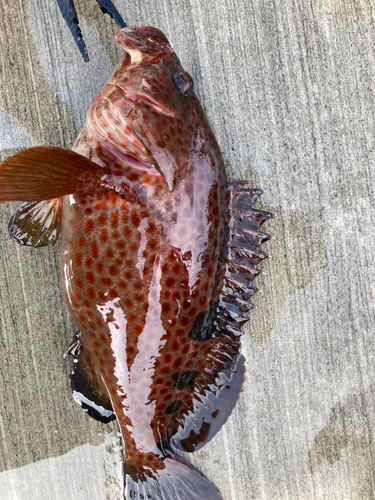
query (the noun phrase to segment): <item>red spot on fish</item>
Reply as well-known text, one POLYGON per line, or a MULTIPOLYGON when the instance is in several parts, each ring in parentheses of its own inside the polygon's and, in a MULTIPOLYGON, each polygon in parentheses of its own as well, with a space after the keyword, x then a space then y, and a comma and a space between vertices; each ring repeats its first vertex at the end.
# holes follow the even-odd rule
POLYGON ((140 335, 143 331, 143 326, 139 324, 138 324, 134 326, 134 332, 138 335, 140 335))
POLYGON ((91 215, 93 213, 93 209, 89 207, 85 209, 85 214, 87 215, 91 215))
POLYGON ((189 311, 188 312, 189 316, 194 317, 196 315, 197 311, 196 307, 191 307, 189 311))
POLYGON ((99 234, 99 238, 101 242, 102 243, 106 243, 108 241, 109 237, 107 232, 106 229, 102 229, 99 234))
POLYGON ((113 259, 114 255, 114 251, 110 248, 108 248, 105 253, 106 258, 109 259, 113 259))
POLYGON ((170 312, 171 310, 171 306, 169 302, 166 302, 162 304, 162 312, 166 314, 170 312))
POLYGON ((90 283, 94 283, 95 279, 95 278, 94 274, 90 271, 89 271, 85 273, 85 277, 88 282, 90 283))
POLYGON ((132 223, 135 228, 138 228, 140 224, 140 219, 137 213, 138 212, 133 211, 131 214, 131 215, 130 219, 132 223))
POLYGON ((118 267, 114 266, 110 266, 109 269, 109 274, 112 276, 117 276, 119 274, 119 270, 118 267))
POLYGON ((131 309, 133 307, 133 303, 131 299, 129 298, 125 298, 124 301, 124 305, 129 309, 131 309))
POLYGON ((77 254, 75 257, 75 262, 78 267, 80 267, 82 264, 82 256, 81 254, 77 254))
POLYGON ((85 266, 90 269, 91 268, 93 263, 92 259, 88 257, 87 259, 86 257, 85 266))
POLYGON ((179 350, 180 346, 179 342, 177 341, 179 340, 174 340, 173 342, 172 340, 170 347, 173 352, 177 352, 179 350))
POLYGON ((139 244, 137 243, 132 243, 129 248, 130 252, 134 254, 138 252, 139 246, 139 244))
MULTIPOLYGON (((119 288, 122 290, 126 290, 127 288, 127 284, 124 280, 120 280, 118 284, 119 288)), ((142 300, 142 297, 141 298, 142 300)))
POLYGON ((158 246, 158 242, 155 240, 149 240, 148 244, 148 248, 150 251, 154 251, 156 250, 158 246))
POLYGON ((103 262, 100 261, 96 263, 95 268, 98 273, 102 273, 104 270, 104 266, 103 262))
POLYGON ((165 284, 168 288, 173 288, 173 287, 175 284, 175 280, 171 277, 166 279, 165 284))
POLYGON ((180 338, 184 336, 185 334, 184 330, 179 328, 179 330, 178 328, 175 332, 175 336, 178 338, 180 338))
POLYGON ((176 275, 180 274, 181 268, 180 270, 180 266, 179 264, 175 264, 172 269, 172 272, 176 275))
POLYGON ((115 247, 119 250, 123 250, 126 246, 126 244, 124 240, 120 240, 115 243, 115 247))
POLYGON ((183 358, 181 357, 179 357, 174 361, 173 366, 174 368, 178 369, 182 366, 183 362, 183 358))
POLYGON ((113 212, 111 218, 111 228, 114 229, 118 227, 119 223, 119 213, 117 212, 113 212))
POLYGON ((90 219, 86 221, 84 232, 87 234, 91 234, 94 228, 94 224, 92 220, 90 219))
POLYGON ((133 323, 134 322, 136 321, 137 317, 135 313, 130 313, 127 318, 129 322, 133 323))
POLYGON ((187 354, 189 352, 190 346, 188 343, 185 345, 184 345, 181 352, 184 354, 187 354))
POLYGON ((111 279, 107 277, 102 277, 100 281, 101 283, 102 284, 106 286, 110 286, 112 284, 112 280, 111 279))
POLYGON ((133 182, 135 182, 139 180, 139 175, 137 173, 133 172, 128 175, 128 179, 133 182))
POLYGON ((180 318, 179 321, 182 326, 187 326, 189 323, 189 319, 186 317, 184 316, 180 318))
POLYGON ((83 237, 79 237, 77 241, 77 244, 80 249, 84 248, 85 244, 85 239, 83 237))
POLYGON ((94 259, 96 259, 98 257, 99 253, 99 249, 98 245, 95 241, 91 243, 91 254, 94 259))
POLYGON ((173 359, 171 354, 169 353, 167 353, 164 357, 165 364, 166 363, 170 363, 172 360, 173 359))
POLYGON ((83 287, 83 283, 82 282, 79 278, 75 278, 74 281, 74 282, 76 286, 76 287, 81 289, 83 287))

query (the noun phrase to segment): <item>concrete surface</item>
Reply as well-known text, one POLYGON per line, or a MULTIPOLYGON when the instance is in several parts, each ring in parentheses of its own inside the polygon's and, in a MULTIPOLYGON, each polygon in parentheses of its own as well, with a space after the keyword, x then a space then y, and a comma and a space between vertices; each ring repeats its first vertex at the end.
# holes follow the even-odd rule
MULTIPOLYGON (((247 179, 265 191, 258 206, 272 211, 278 216, 266 229, 276 237, 264 247, 273 256, 262 268, 268 275, 259 277, 256 284, 263 291, 254 300, 258 307, 253 313, 243 343, 249 371, 241 398, 231 418, 216 438, 191 459, 219 486, 226 500, 373 500, 375 496, 375 361, 374 336, 375 285, 374 250, 375 218, 374 195, 375 131, 374 115, 375 69, 375 5, 369 0, 116 0, 116 6, 130 25, 155 25, 166 33, 186 69, 193 75, 196 89, 222 148, 231 180, 247 179)), ((58 247, 35 250, 18 247, 7 238, 7 222, 18 204, 5 204, 0 210, 0 436, 0 498, 5 500, 64 499, 67 491, 73 491, 73 500, 120 500, 121 481, 118 477, 121 456, 116 425, 105 426, 88 419, 71 397, 68 380, 69 364, 61 357, 75 329, 66 308, 59 279, 58 247)), ((90 0, 75 0, 91 59, 89 64, 83 63, 53 0, 6 0, 0 3, 0 153, 2 159, 31 144, 50 144, 71 147, 84 119, 86 107, 109 75, 119 56, 113 40, 117 26, 90 0)))

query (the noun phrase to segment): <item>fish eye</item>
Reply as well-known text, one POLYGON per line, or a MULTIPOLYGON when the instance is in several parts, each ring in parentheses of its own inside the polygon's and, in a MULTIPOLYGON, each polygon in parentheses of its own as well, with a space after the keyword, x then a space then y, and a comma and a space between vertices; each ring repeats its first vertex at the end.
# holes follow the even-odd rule
POLYGON ((189 91, 191 91, 193 87, 193 82, 190 76, 187 72, 180 70, 175 72, 173 76, 175 83, 181 92, 185 94, 189 93, 189 91))

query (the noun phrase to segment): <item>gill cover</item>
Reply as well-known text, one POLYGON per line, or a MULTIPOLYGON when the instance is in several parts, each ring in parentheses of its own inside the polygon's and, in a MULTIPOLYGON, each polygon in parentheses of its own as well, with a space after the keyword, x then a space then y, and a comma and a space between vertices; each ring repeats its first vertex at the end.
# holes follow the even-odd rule
POLYGON ((121 28, 116 37, 116 42, 127 54, 120 62, 101 93, 101 97, 89 111, 88 116, 92 125, 92 131, 103 139, 115 145, 124 153, 130 155, 156 169, 162 174, 170 191, 184 178, 189 164, 193 133, 191 125, 191 114, 193 109, 200 106, 194 94, 191 77, 182 68, 180 62, 163 33, 155 27, 121 28))

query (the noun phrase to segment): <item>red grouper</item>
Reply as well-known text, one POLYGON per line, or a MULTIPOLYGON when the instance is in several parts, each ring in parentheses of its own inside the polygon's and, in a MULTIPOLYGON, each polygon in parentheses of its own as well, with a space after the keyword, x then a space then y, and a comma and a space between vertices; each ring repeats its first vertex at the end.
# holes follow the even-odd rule
POLYGON ((184 70, 164 34, 154 27, 122 28, 115 39, 125 53, 111 77, 89 107, 86 123, 72 150, 49 146, 36 146, 16 154, 0 165, 0 201, 25 201, 9 222, 9 235, 19 243, 35 247, 53 244, 61 235, 61 275, 67 303, 79 330, 66 351, 74 357, 71 381, 74 397, 89 415, 103 422, 117 418, 123 439, 125 452, 125 499, 182 500, 218 500, 223 498, 217 488, 176 452, 197 450, 215 435, 228 418, 238 399, 244 377, 244 359, 240 352, 240 338, 251 307, 250 297, 256 290, 251 283, 258 273, 257 264, 267 256, 258 249, 269 236, 259 230, 262 223, 271 217, 270 213, 254 210, 253 204, 262 191, 248 189, 247 182, 229 184, 220 150, 194 91, 191 77, 184 70))

